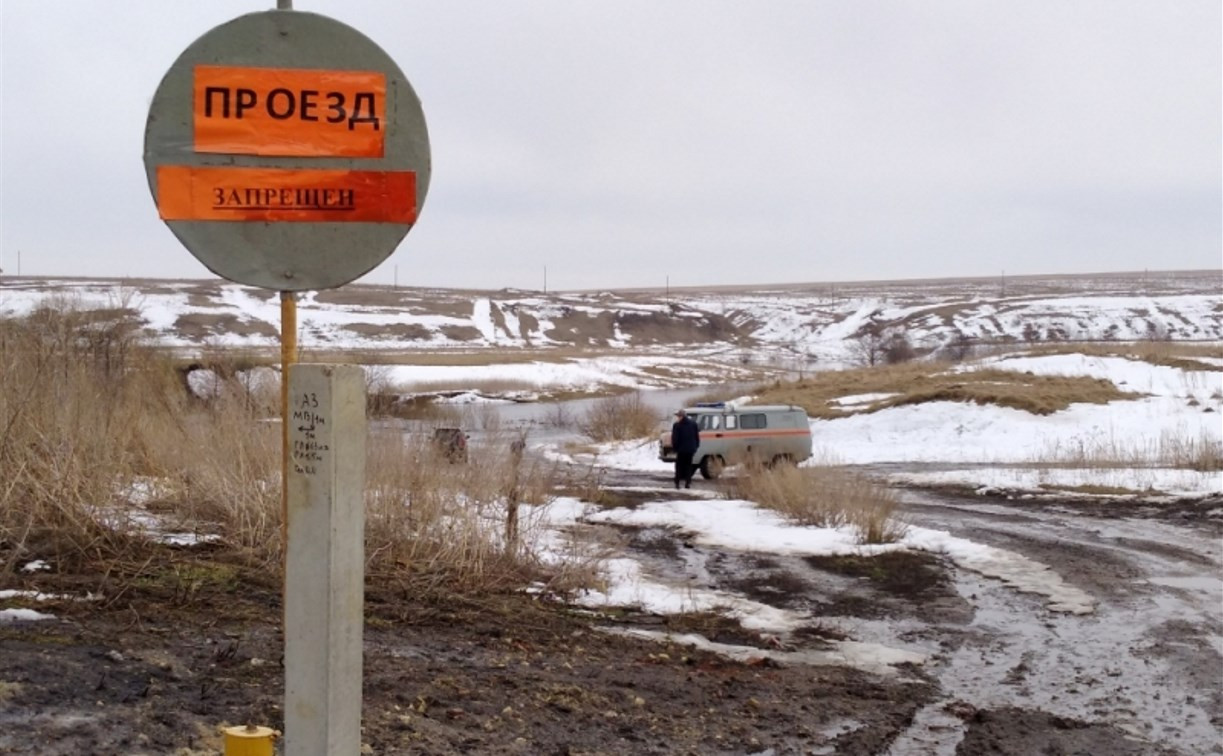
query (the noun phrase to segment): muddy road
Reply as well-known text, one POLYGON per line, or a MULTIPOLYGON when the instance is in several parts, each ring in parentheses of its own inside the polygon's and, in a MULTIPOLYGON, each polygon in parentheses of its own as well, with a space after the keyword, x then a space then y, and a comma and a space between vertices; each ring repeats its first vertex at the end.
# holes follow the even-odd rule
MULTIPOLYGON (((415 596, 384 583, 368 589, 363 730, 366 752, 377 754, 923 754, 1223 754, 1223 591, 1220 587, 1223 502, 1149 504, 997 499, 906 490, 904 515, 912 526, 942 530, 1032 560, 1092 599, 1089 613, 1050 610, 1049 598, 964 567, 944 554, 921 551, 835 557, 712 548, 673 528, 588 523, 577 527, 640 564, 656 580, 725 594, 796 620, 787 633, 754 628, 707 611, 665 616, 630 610, 578 611, 536 596, 510 595, 476 601, 415 596)), ((225 566, 225 581, 198 580, 186 588, 154 577, 182 572, 180 562, 143 564, 105 577, 20 575, 6 586, 69 593, 100 589, 106 600, 40 603, 56 620, 0 623, 0 754, 218 754, 217 726, 251 721, 280 727, 281 682, 278 584, 216 552, 191 557, 225 566)), ((712 483, 697 480, 692 491, 675 492, 665 474, 605 471, 603 507, 629 509, 682 496, 705 502, 719 494, 712 483)))
MULTIPOLYGON (((925 551, 858 559, 733 552, 696 544, 684 534, 653 527, 628 534, 628 545, 654 573, 699 587, 738 593, 759 602, 808 614, 810 625, 783 642, 797 649, 833 637, 926 655, 915 671, 936 687, 882 754, 1044 753, 1223 753, 1223 499, 1191 502, 1153 502, 979 497, 952 492, 904 491, 904 519, 911 525, 943 531, 1014 554, 1043 566, 1092 599, 1090 612, 1051 611, 1048 600, 925 551)), ((625 491, 625 503, 677 497, 664 474, 608 472, 606 484, 625 491)), ((701 480, 693 497, 713 495, 714 483, 701 480)))

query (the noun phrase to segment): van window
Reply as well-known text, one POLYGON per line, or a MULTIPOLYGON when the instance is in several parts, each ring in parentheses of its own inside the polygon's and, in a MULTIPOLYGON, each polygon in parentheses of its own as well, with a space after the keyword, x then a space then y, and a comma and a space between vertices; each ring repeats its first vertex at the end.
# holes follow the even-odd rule
POLYGON ((737 416, 733 415, 726 415, 725 418, 726 430, 734 430, 737 426, 737 416))
POLYGON ((721 417, 718 415, 703 415, 699 417, 698 427, 702 430, 718 430, 721 426, 721 417))
POLYGON ((766 414, 760 413, 758 414, 745 414, 740 416, 740 426, 744 429, 763 429, 767 427, 766 414))

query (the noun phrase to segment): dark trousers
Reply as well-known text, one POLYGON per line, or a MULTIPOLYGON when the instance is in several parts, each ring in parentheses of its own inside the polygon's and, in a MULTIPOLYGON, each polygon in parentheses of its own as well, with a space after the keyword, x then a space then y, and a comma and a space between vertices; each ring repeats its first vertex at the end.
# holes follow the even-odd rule
POLYGON ((675 464, 675 483, 677 487, 682 482, 689 486, 694 473, 693 458, 694 454, 690 452, 688 453, 677 453, 675 464))

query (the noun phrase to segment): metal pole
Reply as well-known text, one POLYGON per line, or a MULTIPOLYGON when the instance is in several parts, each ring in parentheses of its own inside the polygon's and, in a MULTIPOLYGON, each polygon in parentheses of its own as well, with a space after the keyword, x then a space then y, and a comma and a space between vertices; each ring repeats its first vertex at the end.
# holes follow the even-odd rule
POLYGON ((289 431, 290 408, 289 403, 289 367, 296 362, 297 344, 297 327, 296 296, 294 292, 282 291, 280 295, 281 311, 281 394, 282 426, 282 464, 281 531, 282 541, 281 545, 282 567, 287 553, 288 523, 288 477, 290 460, 289 431))
MULTIPOLYGON (((288 529, 288 476, 290 460, 289 439, 289 368, 296 360, 297 342, 296 297, 295 292, 281 291, 280 295, 281 307, 281 399, 282 421, 282 452, 281 543, 282 571, 286 564, 288 529)), ((292 0, 276 0, 276 10, 293 10, 292 0)))

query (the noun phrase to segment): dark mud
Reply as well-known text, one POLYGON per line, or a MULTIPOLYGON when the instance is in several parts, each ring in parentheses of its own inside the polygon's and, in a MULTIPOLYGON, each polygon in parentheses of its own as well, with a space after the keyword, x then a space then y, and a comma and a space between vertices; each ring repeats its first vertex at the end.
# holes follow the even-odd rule
POLYGON ((968 717, 965 736, 955 752, 964 756, 976 754, 995 754, 999 756, 1029 756, 1036 754, 1051 756, 1095 756, 1102 753, 1111 756, 1174 756, 1180 752, 1149 743, 1139 741, 1113 728, 1055 716, 1042 711, 1006 708, 990 711, 975 711, 968 717))
MULTIPOLYGON (((968 575, 943 556, 912 552, 824 557, 735 552, 699 545, 685 532, 666 528, 615 528, 621 547, 656 575, 807 615, 810 621, 788 635, 758 632, 714 612, 663 616, 625 610, 594 614, 524 595, 424 600, 371 583, 368 587, 362 740, 373 754, 1030 754, 1183 754, 1204 752, 1119 725, 1118 707, 1142 708, 1126 686, 1130 672, 1073 671, 1073 685, 1098 693, 1099 704, 1076 717, 1054 711, 1074 689, 1049 691, 1050 658, 1074 655, 1057 638, 1082 639, 1113 621, 1104 611, 1159 596, 1143 577, 1173 565, 1209 574, 1216 558, 1131 520, 1141 507, 1111 521, 1091 511, 1082 523, 1055 524, 1067 508, 1026 504, 991 513, 969 510, 980 499, 947 497, 912 505, 911 516, 955 524, 962 534, 1045 561, 1067 579, 1102 597, 1101 615, 1081 619, 1048 615, 1037 599, 968 575), (609 634, 607 628, 702 636, 713 642, 780 652, 818 651, 879 633, 932 650, 929 663, 881 675, 846 666, 816 666, 765 658, 743 663, 679 644, 609 634), (979 651, 988 685, 1027 693, 1031 705, 985 704, 962 686, 978 674, 954 670, 979 651), (1006 630, 992 618, 1028 615, 1052 646, 1008 653, 1006 630), (1020 607, 1016 615, 1000 614, 999 600, 1020 607), (944 681, 947 669, 964 679, 944 681)), ((74 575, 5 575, 0 587, 80 594, 92 587, 109 597, 102 602, 3 602, 54 614, 54 621, 0 623, 0 754, 213 754, 221 752, 220 726, 251 722, 281 728, 282 683, 279 588, 219 550, 208 557, 225 577, 188 591, 132 580, 74 575)), ((1221 628, 1172 617, 1137 637, 1135 659, 1167 671, 1165 684, 1176 705, 1206 711, 1205 729, 1223 732, 1223 670, 1211 641, 1221 628)), ((635 490, 607 492, 603 506, 631 507, 677 495, 649 476, 620 476, 635 490)), ((181 553, 167 548, 161 573, 170 574, 181 553)), ((1198 535, 1213 526, 1205 514, 1187 526, 1198 535)))
MULTIPOLYGON (((367 620, 364 687, 363 740, 374 754, 488 753, 493 754, 583 753, 676 754, 798 753, 820 744, 844 754, 874 754, 886 746, 933 690, 919 678, 888 680, 850 669, 735 662, 695 649, 607 635, 600 626, 618 624, 654 626, 678 632, 702 632, 730 643, 761 642, 761 638, 718 616, 592 618, 516 595, 483 602, 419 605, 375 600, 367 620), (851 718, 857 724, 850 732, 840 725, 851 718)), ((58 614, 57 620, 5 624, 0 633, 0 752, 19 754, 121 754, 218 753, 220 725, 253 722, 281 727, 282 676, 278 602, 273 594, 256 590, 241 595, 196 595, 189 606, 165 606, 135 591, 119 607, 41 606, 58 614)))

